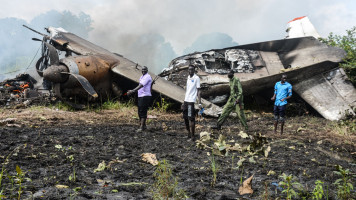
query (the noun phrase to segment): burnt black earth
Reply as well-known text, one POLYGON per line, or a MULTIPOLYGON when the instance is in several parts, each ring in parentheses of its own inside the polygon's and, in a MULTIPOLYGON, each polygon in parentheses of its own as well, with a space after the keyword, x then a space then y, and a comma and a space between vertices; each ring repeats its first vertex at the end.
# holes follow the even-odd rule
MULTIPOLYGON (((231 151, 225 156, 214 156, 218 167, 216 184, 212 187, 213 174, 211 167, 211 156, 212 152, 210 148, 199 149, 193 141, 188 141, 183 121, 154 119, 148 125, 148 130, 136 134, 137 124, 111 123, 92 124, 80 122, 67 125, 62 125, 55 123, 46 126, 0 127, 0 160, 5 171, 1 184, 6 199, 17 198, 19 189, 15 178, 8 177, 16 177, 16 165, 20 168, 25 177, 22 182, 22 190, 21 199, 152 199, 152 186, 155 181, 153 174, 157 167, 141 160, 142 153, 154 153, 159 161, 165 160, 170 164, 173 174, 178 180, 178 189, 183 189, 189 199, 274 199, 278 198, 285 199, 285 194, 279 184, 281 174, 293 175, 298 182, 303 186, 303 191, 299 191, 299 195, 311 200, 311 193, 315 185, 315 180, 323 180, 325 189, 327 186, 329 199, 336 199, 336 187, 333 183, 340 177, 334 173, 337 165, 350 170, 351 175, 356 173, 356 155, 355 138, 334 137, 325 132, 321 132, 328 122, 318 117, 316 127, 307 124, 313 118, 296 116, 291 118, 286 125, 285 135, 274 134, 272 130, 273 122, 271 117, 261 117, 249 120, 250 135, 256 135, 261 134, 265 139, 265 144, 270 146, 271 150, 267 157, 262 154, 257 154, 251 157, 237 151, 231 151), (240 195, 238 190, 242 182, 254 174, 252 182, 253 194, 240 195), (243 157, 247 158, 241 167, 236 164, 243 157), (99 163, 105 163, 105 168, 100 169, 99 163)), ((220 134, 224 135, 227 141, 231 141, 248 143, 251 139, 242 139, 238 134, 242 126, 236 125, 236 119, 229 119, 221 131, 213 131, 207 127, 215 125, 215 119, 206 119, 197 123, 197 132, 207 131, 212 133, 213 140, 217 140, 220 134)), ((351 178, 355 188, 356 178, 351 178)), ((212 147, 213 142, 207 145, 212 147)))

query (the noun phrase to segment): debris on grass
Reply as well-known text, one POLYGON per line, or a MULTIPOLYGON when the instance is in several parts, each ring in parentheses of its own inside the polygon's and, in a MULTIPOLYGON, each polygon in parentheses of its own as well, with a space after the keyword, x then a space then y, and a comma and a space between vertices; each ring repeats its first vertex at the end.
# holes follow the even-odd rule
POLYGON ((155 154, 149 153, 143 153, 142 155, 141 153, 142 159, 142 160, 151 164, 154 166, 158 165, 158 161, 155 154))
POLYGON ((14 122, 18 119, 16 118, 5 118, 7 119, 0 120, 0 126, 8 126, 15 125, 14 122))
POLYGON ((253 194, 253 191, 251 185, 252 187, 252 180, 254 175, 253 175, 247 179, 243 182, 242 186, 239 187, 239 191, 238 189, 240 195, 249 194, 253 194))
POLYGON ((103 162, 99 163, 98 167, 95 169, 94 168, 94 173, 97 172, 99 172, 105 170, 106 166, 105 161, 101 161, 103 162))
POLYGON ((240 131, 238 135, 242 138, 244 139, 249 137, 248 134, 242 131, 240 131))
POLYGON ((69 188, 69 186, 65 185, 61 185, 59 184, 55 186, 56 188, 61 189, 69 188))
POLYGON ((272 170, 268 170, 270 171, 267 173, 267 176, 271 176, 270 175, 272 176, 276 174, 276 172, 272 170))

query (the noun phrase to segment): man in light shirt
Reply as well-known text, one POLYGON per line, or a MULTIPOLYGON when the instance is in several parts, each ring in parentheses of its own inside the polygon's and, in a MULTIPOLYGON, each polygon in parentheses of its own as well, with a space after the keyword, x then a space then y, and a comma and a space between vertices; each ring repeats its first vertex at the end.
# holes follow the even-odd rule
POLYGON ((185 97, 184 102, 182 106, 183 113, 183 117, 185 122, 186 128, 188 132, 188 138, 194 141, 196 139, 195 136, 195 117, 196 113, 194 108, 194 104, 196 101, 197 96, 198 98, 199 107, 201 108, 200 85, 200 78, 193 72, 195 72, 195 68, 193 65, 189 65, 188 70, 188 75, 189 73, 187 80, 185 97))
POLYGON ((140 78, 138 86, 132 90, 130 90, 126 93, 129 95, 138 91, 138 115, 140 119, 140 128, 136 130, 138 131, 136 132, 141 132, 146 129, 146 126, 147 112, 151 102, 152 93, 151 95, 152 80, 151 76, 148 73, 148 69, 145 65, 142 68, 142 74, 143 74, 140 78))

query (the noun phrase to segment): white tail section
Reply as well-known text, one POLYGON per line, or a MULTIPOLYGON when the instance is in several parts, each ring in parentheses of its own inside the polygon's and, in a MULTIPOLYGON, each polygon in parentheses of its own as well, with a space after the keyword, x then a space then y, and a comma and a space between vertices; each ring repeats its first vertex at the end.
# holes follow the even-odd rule
POLYGON ((286 38, 294 38, 310 36, 317 38, 321 37, 320 36, 313 25, 310 21, 307 16, 303 16, 303 17, 294 18, 293 20, 289 21, 287 27, 287 31, 286 29, 287 34, 286 38))

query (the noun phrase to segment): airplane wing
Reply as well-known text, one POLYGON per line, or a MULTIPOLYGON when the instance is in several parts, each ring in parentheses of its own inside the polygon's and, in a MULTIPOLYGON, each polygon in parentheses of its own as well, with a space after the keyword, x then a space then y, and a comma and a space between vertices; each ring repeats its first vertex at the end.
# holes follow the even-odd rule
MULTIPOLYGON (((183 103, 185 95, 185 90, 169 81, 165 80, 165 79, 154 74, 149 72, 152 78, 153 79, 158 78, 152 88, 153 91, 160 93, 178 102, 183 103)), ((112 71, 133 81, 138 83, 138 81, 142 74, 141 71, 141 66, 136 66, 136 64, 129 60, 123 57, 117 56, 120 61, 120 65, 113 68, 112 67, 112 71)), ((222 112, 222 108, 202 98, 202 103, 204 107, 204 114, 211 116, 216 117, 222 112)))
POLYGON ((348 114, 355 115, 353 108, 356 108, 356 90, 351 83, 347 78, 344 72, 341 68, 337 68, 328 72, 317 75, 298 83, 293 85, 293 90, 297 93, 309 104, 321 114, 325 118, 331 120, 339 120, 343 117, 348 114))
POLYGON ((57 45, 61 46, 64 50, 66 49, 71 51, 79 55, 84 55, 105 54, 113 54, 113 53, 105 49, 86 40, 72 33, 68 32, 63 29, 59 28, 49 27, 48 29, 51 35, 50 36, 52 41, 57 45))
MULTIPOLYGON (((48 28, 51 35, 51 39, 57 46, 58 49, 69 50, 79 55, 94 55, 98 54, 105 55, 111 58, 119 61, 117 65, 112 67, 111 71, 117 74, 137 83, 141 75, 141 66, 136 66, 137 64, 132 61, 121 56, 115 54, 107 50, 88 41, 81 38, 74 34, 68 32, 60 28, 55 28, 51 27, 48 28)), ((185 93, 184 89, 160 77, 156 81, 156 82, 153 86, 152 90, 160 93, 178 102, 183 103, 185 93)), ((222 109, 208 101, 202 99, 202 103, 205 109, 204 113, 211 116, 218 116, 222 109)), ((156 75, 149 73, 153 79, 156 75)))

